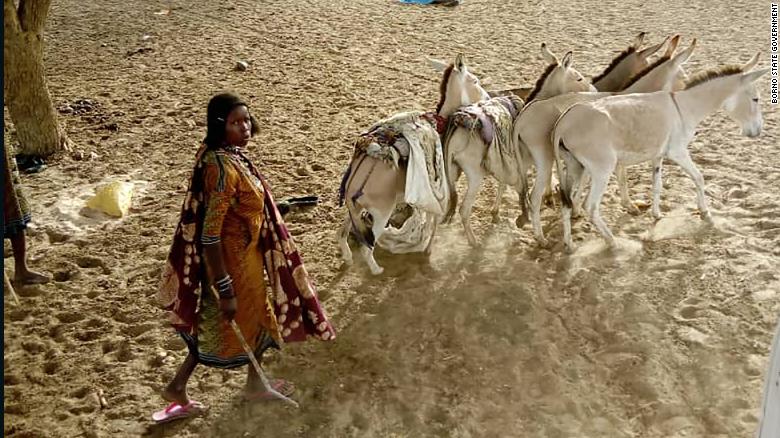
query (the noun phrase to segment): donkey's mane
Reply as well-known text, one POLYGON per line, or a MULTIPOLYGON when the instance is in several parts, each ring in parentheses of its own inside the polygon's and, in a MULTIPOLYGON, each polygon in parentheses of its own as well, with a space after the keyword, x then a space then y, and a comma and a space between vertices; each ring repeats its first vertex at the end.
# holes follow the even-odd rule
POLYGON ((743 73, 743 67, 739 65, 729 65, 712 69, 696 74, 686 83, 685 88, 686 90, 721 77, 743 73))
POLYGON ((557 63, 551 63, 546 69, 543 73, 538 79, 535 84, 534 87, 527 97, 526 102, 532 101, 541 90, 547 78, 558 65, 557 63))
POLYGON ((622 89, 624 90, 632 85, 658 67, 665 62, 671 59, 671 56, 666 55, 659 58, 654 62, 642 70, 631 77, 626 84, 622 89))
POLYGON ((602 73, 592 78, 591 83, 595 84, 597 82, 601 80, 605 77, 622 61, 631 54, 636 52, 636 49, 634 47, 630 47, 625 50, 616 56, 602 73))
POLYGON ((441 80, 439 89, 440 93, 440 99, 438 104, 436 108, 436 112, 439 113, 446 99, 447 87, 454 65, 450 63, 443 72, 442 80, 441 80))

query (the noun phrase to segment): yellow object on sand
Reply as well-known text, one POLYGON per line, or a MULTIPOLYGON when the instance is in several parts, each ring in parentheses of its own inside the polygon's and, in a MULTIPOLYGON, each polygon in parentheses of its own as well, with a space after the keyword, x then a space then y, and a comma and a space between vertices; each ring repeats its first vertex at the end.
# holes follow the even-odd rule
POLYGON ((108 215, 116 217, 122 217, 128 214, 131 205, 134 183, 116 181, 96 188, 96 195, 87 202, 88 207, 102 212, 108 215))

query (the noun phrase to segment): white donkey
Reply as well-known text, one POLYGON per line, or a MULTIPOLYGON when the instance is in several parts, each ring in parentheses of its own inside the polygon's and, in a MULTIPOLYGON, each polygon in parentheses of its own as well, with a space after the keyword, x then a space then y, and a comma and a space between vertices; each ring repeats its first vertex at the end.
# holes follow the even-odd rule
POLYGON ((591 220, 611 247, 615 245, 614 237, 600 215, 599 206, 610 176, 618 163, 629 165, 649 161, 653 162, 653 193, 652 214, 656 219, 660 218, 661 165, 665 156, 678 164, 695 183, 698 207, 702 218, 710 223, 711 217, 705 195, 703 177, 693 162, 687 147, 694 137, 697 125, 710 114, 722 106, 730 118, 741 125, 743 135, 754 137, 760 135, 763 123, 755 81, 768 72, 768 68, 751 71, 758 59, 758 53, 745 66, 730 66, 707 71, 692 78, 682 91, 613 96, 593 101, 573 105, 556 122, 552 136, 561 190, 564 243, 567 251, 573 251, 571 228, 572 194, 584 170, 591 175, 592 185, 585 205, 591 220))
MULTIPOLYGON (((634 42, 629 47, 614 58, 603 72, 592 79, 593 86, 599 91, 605 92, 622 90, 628 83, 632 82, 644 72, 651 71, 658 61, 652 64, 648 60, 670 40, 667 36, 662 42, 644 49, 639 49, 645 38, 645 32, 640 32, 635 38, 634 42)), ((491 96, 503 96, 514 94, 526 100, 526 106, 532 102, 539 101, 549 97, 554 97, 556 93, 549 92, 533 93, 537 88, 533 87, 529 89, 513 89, 494 92, 491 96)), ((494 222, 498 222, 500 205, 505 191, 505 185, 499 181, 495 203, 491 212, 494 222)), ((522 227, 528 219, 528 213, 525 207, 526 200, 522 197, 523 213, 516 221, 517 227, 522 227)), ((556 57, 543 48, 543 58, 551 63, 556 61, 556 57)), ((523 161, 529 161, 527 151, 521 150, 523 161)), ((548 186, 545 192, 545 196, 552 196, 548 178, 548 186)), ((554 121, 550 121, 550 128, 554 121)))
POLYGON ((628 83, 636 74, 650 66, 649 58, 657 52, 665 45, 669 38, 664 39, 661 43, 651 46, 641 50, 639 48, 642 44, 646 35, 645 32, 640 32, 635 38, 634 43, 614 58, 606 69, 600 74, 591 79, 592 84, 598 91, 605 92, 614 92, 622 90, 626 87, 628 83))
MULTIPOLYGON (((351 231, 360 244, 360 251, 371 272, 376 275, 380 274, 384 271, 377 263, 373 255, 374 246, 384 232, 398 202, 403 202, 406 188, 406 169, 362 153, 354 155, 343 183, 343 198, 346 202, 348 214, 337 234, 337 239, 345 264, 352 265, 352 254, 347 240, 351 231)), ((449 65, 437 60, 429 60, 435 69, 443 69, 443 75, 440 87, 440 100, 434 115, 441 119, 445 119, 459 107, 488 99, 487 93, 482 87, 477 77, 469 71, 462 55, 458 55, 454 63, 449 65)), ((414 130, 413 126, 408 129, 414 130)))
MULTIPOLYGON (((675 89, 680 78, 685 76, 682 66, 690 57, 696 45, 695 38, 687 49, 673 56, 679 42, 679 36, 675 35, 671 40, 664 55, 651 65, 637 74, 627 82, 629 87, 618 93, 571 93, 544 100, 535 101, 528 104, 515 120, 514 131, 515 140, 521 149, 532 157, 536 170, 536 178, 530 198, 530 213, 535 239, 543 246, 547 246, 548 242, 544 236, 541 224, 540 213, 544 192, 549 189, 555 157, 551 138, 553 126, 562 113, 569 107, 578 102, 591 101, 615 94, 643 93, 675 89)), ((634 207, 629 198, 625 178, 625 169, 619 165, 618 173, 622 203, 628 208, 634 207)), ((516 222, 521 227, 525 219, 521 215, 516 222)))
MULTIPOLYGON (((499 181, 499 192, 493 209, 494 218, 498 215, 498 209, 505 185, 513 185, 519 193, 524 195, 527 191, 525 175, 513 167, 512 172, 489 171, 485 162, 485 158, 491 145, 485 142, 478 131, 459 126, 451 126, 445 139, 444 149, 446 154, 447 176, 450 187, 450 202, 444 221, 449 221, 453 217, 457 204, 457 194, 455 186, 461 172, 465 173, 468 181, 468 187, 460 209, 461 218, 469 243, 473 246, 478 246, 477 240, 470 226, 470 217, 476 197, 485 176, 490 174, 499 181)), ((564 93, 580 91, 595 90, 572 65, 573 56, 571 50, 560 60, 542 44, 541 48, 542 56, 550 63, 530 94, 529 99, 549 97, 564 93)), ((496 137, 503 134, 507 137, 505 141, 509 147, 506 153, 517 155, 512 157, 500 157, 509 162, 518 162, 520 154, 511 138, 511 125, 512 121, 510 117, 505 133, 496 128, 496 137)), ((525 212, 526 202, 521 195, 520 204, 525 212)), ((504 167, 495 165, 494 169, 504 167)), ((482 111, 478 107, 475 111, 482 111)))
MULTIPOLYGON (((593 77, 590 81, 598 91, 618 91, 624 89, 630 78, 649 66, 649 58, 655 54, 666 42, 668 38, 662 42, 640 50, 646 36, 646 32, 640 32, 634 39, 631 45, 617 55, 609 64, 603 72, 593 77)), ((528 96, 533 87, 522 87, 489 92, 491 97, 504 96, 513 94, 529 102, 528 96)))

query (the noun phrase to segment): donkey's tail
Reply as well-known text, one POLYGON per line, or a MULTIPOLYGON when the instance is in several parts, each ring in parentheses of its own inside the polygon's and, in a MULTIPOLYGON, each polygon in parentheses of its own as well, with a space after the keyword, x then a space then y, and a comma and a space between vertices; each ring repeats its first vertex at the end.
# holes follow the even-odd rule
POLYGON ((458 171, 458 165, 454 159, 454 154, 451 153, 449 146, 451 138, 457 127, 452 118, 448 122, 446 130, 442 140, 444 157, 445 157, 445 173, 448 187, 449 195, 448 205, 442 220, 443 223, 449 223, 454 215, 456 209, 458 198, 457 190, 455 184, 458 171))
MULTIPOLYGON (((533 159, 527 146, 520 137, 519 130, 514 125, 511 138, 514 143, 513 147, 518 155, 520 193, 519 193, 522 211, 525 215, 529 210, 528 189, 528 172, 529 164, 533 159)), ((519 114, 515 120, 515 124, 519 118, 519 114)))
POLYGON ((551 137, 557 174, 560 186, 559 192, 562 205, 566 208, 572 209, 573 205, 572 196, 572 188, 562 161, 561 152, 561 148, 567 150, 562 138, 564 125, 561 122, 573 106, 563 112, 558 118, 553 126, 551 137))

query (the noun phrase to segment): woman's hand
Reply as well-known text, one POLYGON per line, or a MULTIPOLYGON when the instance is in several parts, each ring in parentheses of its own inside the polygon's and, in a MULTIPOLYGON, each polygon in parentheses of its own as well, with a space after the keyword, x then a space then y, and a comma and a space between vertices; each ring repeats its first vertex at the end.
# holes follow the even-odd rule
POLYGON ((235 316, 237 309, 237 302, 234 296, 229 298, 220 298, 219 302, 221 311, 224 318, 229 321, 233 320, 235 316))

